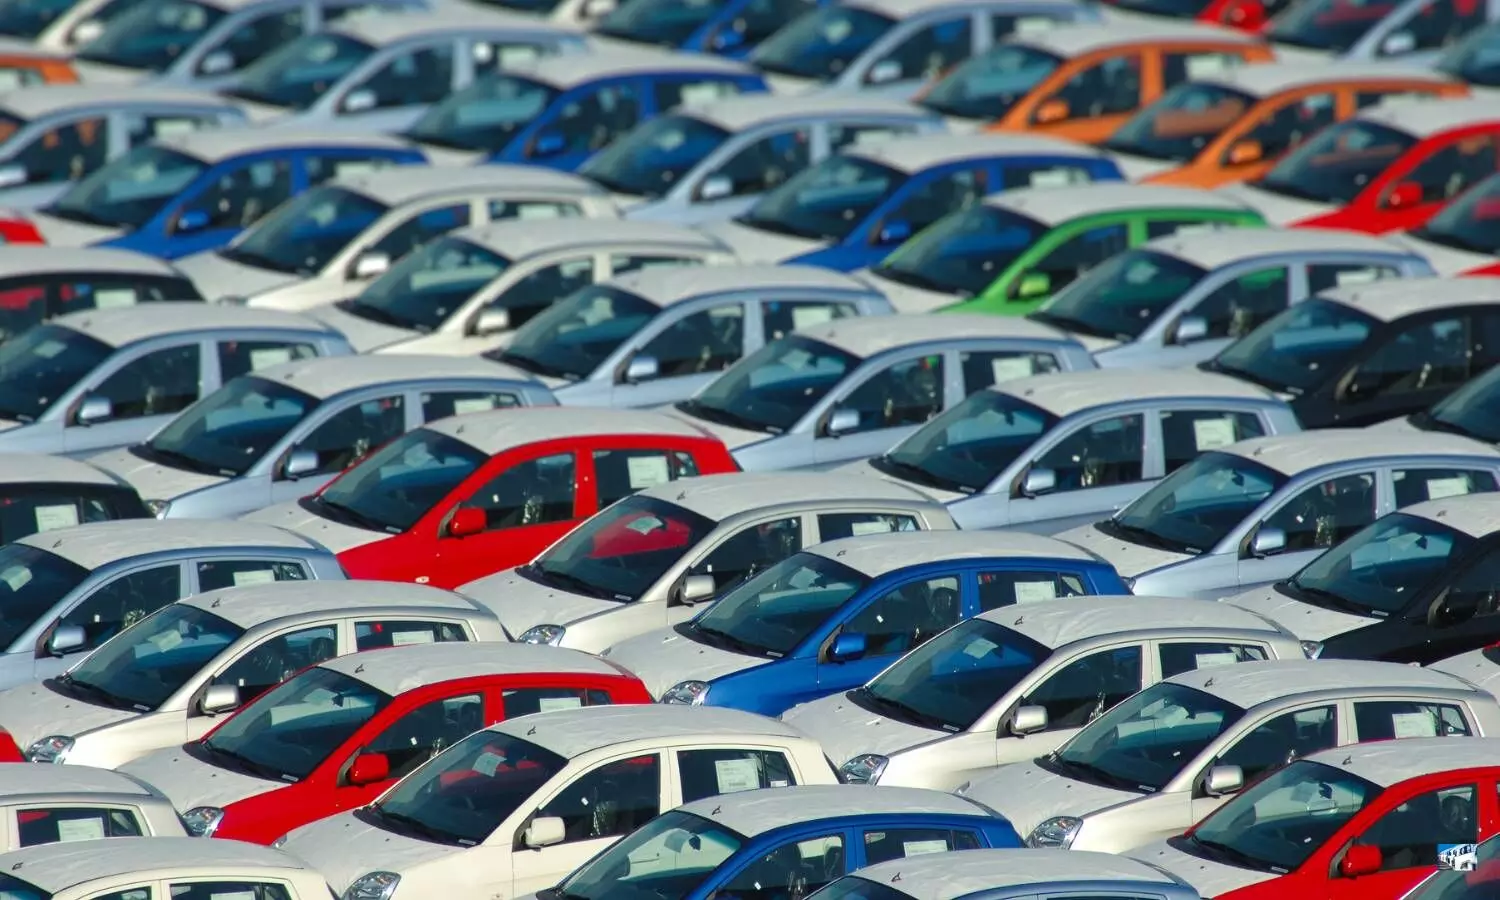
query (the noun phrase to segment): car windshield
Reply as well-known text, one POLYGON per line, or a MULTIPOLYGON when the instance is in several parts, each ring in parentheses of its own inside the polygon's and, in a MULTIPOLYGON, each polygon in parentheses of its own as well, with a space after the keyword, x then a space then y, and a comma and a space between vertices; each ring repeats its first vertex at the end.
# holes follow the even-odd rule
POLYGON ((1268 40, 1298 47, 1340 53, 1346 52, 1401 5, 1401 0, 1304 0, 1290 5, 1287 10, 1273 19, 1263 34, 1268 40))
POLYGON ((984 205, 978 205, 946 216, 901 245, 871 271, 893 281, 922 289, 968 296, 979 296, 1014 262, 1039 241, 1048 229, 1035 220, 1011 211, 984 205))
POLYGON ((1050 757, 1042 758, 1064 774, 1117 789, 1148 793, 1157 792, 1223 732, 1242 717, 1246 711, 1212 694, 1179 684, 1163 682, 1140 691, 1092 721, 1050 757))
MULTIPOLYGON (((1438 71, 1467 82, 1474 86, 1491 87, 1500 86, 1500 23, 1476 29, 1442 54, 1433 67, 1438 71)), ((0 31, 3 31, 3 19, 0 19, 0 31)))
MULTIPOLYGON (((1452 848, 1457 859, 1437 871, 1402 896, 1401 900, 1500 900, 1500 837, 1492 837, 1475 847, 1471 859, 1465 859, 1460 855, 1465 848, 1462 844, 1452 848)), ((21 900, 30 900, 30 895, 23 895, 21 900)))
POLYGON ((752 64, 765 71, 824 82, 836 80, 847 67, 896 25, 896 20, 869 10, 851 6, 829 5, 798 17, 763 41, 751 56, 752 64))
POLYGON ((384 828, 406 834, 414 830, 423 837, 461 846, 479 845, 502 823, 564 769, 569 760, 538 745, 500 731, 482 730, 466 737, 404 778, 368 808, 371 817, 384 828))
POLYGON ((101 341, 72 329, 55 325, 38 325, 27 330, 18 337, 0 344, 0 419, 24 423, 34 422, 62 397, 112 355, 114 349, 101 341))
POLYGON ((710 645, 723 644, 727 649, 776 658, 791 652, 870 582, 869 578, 856 570, 815 553, 800 553, 775 564, 724 595, 709 610, 678 630, 710 645))
POLYGON ((1104 143, 1104 147, 1118 152, 1171 162, 1184 163, 1191 161, 1210 143, 1257 102, 1253 96, 1223 85, 1189 82, 1177 86, 1135 114, 1104 143))
POLYGON ((855 155, 831 157, 798 173, 760 198, 746 213, 735 220, 740 224, 775 233, 822 241, 841 242, 861 226, 866 218, 907 180, 907 175, 885 165, 855 155))
POLYGON ((1384 616, 1400 613, 1427 586, 1444 577, 1451 564, 1477 542, 1475 538, 1430 519, 1398 512, 1385 516, 1328 550, 1291 578, 1285 585, 1285 591, 1316 605, 1331 605, 1341 610, 1384 616))
POLYGON ((24 543, 11 543, 0 547, 0 652, 15 652, 11 646, 38 618, 52 610, 53 606, 70 595, 89 575, 90 571, 62 557, 24 543))
POLYGON ((970 619, 954 626, 913 650, 857 691, 861 699, 877 709, 886 709, 899 719, 954 732, 967 730, 993 705, 1052 654, 1049 648, 1000 624, 982 619, 970 619))
POLYGON ((708 421, 771 434, 785 433, 814 408, 825 395, 861 364, 860 357, 826 343, 793 334, 766 345, 732 366, 692 398, 677 405, 678 410, 708 421))
POLYGON ((489 456, 464 442, 424 427, 398 438, 364 459, 332 482, 311 502, 314 508, 324 505, 370 528, 399 534, 410 528, 437 503, 447 496, 469 476, 488 461, 489 456))
POLYGON ((231 246, 218 252, 222 258, 254 267, 305 277, 319 274, 325 265, 389 210, 387 206, 362 194, 340 187, 325 184, 280 205, 231 246))
POLYGON ((585 521, 523 569, 523 574, 544 584, 575 593, 623 602, 636 601, 671 567, 712 532, 716 523, 700 514, 659 499, 634 494, 585 521))
POLYGON ((626 0, 605 16, 592 28, 594 32, 614 38, 672 48, 680 47, 700 28, 712 21, 725 8, 721 0, 626 0))
POLYGON ((191 406, 171 421, 149 440, 135 449, 140 455, 167 466, 229 477, 239 477, 254 465, 293 428, 319 406, 319 399, 283 384, 253 375, 246 375, 235 379, 191 406))
POLYGON ((145 710, 155 710, 223 651, 244 634, 244 629, 210 612, 191 605, 176 603, 160 609, 105 643, 70 670, 69 681, 74 685, 100 690, 121 701, 145 710))
POLYGON ((50 900, 54 895, 38 888, 32 884, 7 874, 0 874, 0 897, 4 900, 50 900))
POLYGON ((1179 553, 1201 554, 1217 546, 1242 520, 1289 481, 1286 475, 1233 453, 1205 452, 1167 476, 1109 520, 1098 523, 1097 529, 1129 541, 1179 553))
POLYGON ((968 493, 980 492, 1058 423, 1059 417, 1010 394, 992 390, 980 390, 933 419, 882 456, 871 459, 871 465, 885 473, 938 489, 968 493))
POLYGON ((261 777, 294 782, 307 777, 311 772, 392 701, 393 697, 355 678, 318 665, 296 675, 253 700, 204 739, 199 746, 216 758, 226 759, 231 767, 248 769, 261 777))
POLYGON ((1197 825, 1184 841, 1218 862, 1282 874, 1299 868, 1349 821, 1376 798, 1384 788, 1335 766, 1301 759, 1271 773, 1239 793, 1197 825))
POLYGON ((1119 253, 1095 267, 1052 299, 1040 310, 1029 315, 1032 319, 1081 334, 1127 342, 1135 340, 1179 299, 1208 273, 1205 269, 1172 255, 1144 248, 1119 253))
POLYGON ((1262 179, 1253 185, 1259 189, 1296 198, 1343 205, 1351 202, 1390 165, 1418 143, 1418 139, 1405 131, 1372 122, 1352 120, 1324 129, 1295 149, 1281 161, 1262 179))
POLYGON ((402 258, 357 297, 340 303, 339 308, 357 317, 422 333, 429 333, 438 329, 476 293, 511 267, 510 260, 482 246, 456 236, 445 236, 432 241, 402 258))
POLYGON ((596 153, 579 170, 580 174, 617 193, 653 198, 663 197, 678 181, 730 138, 729 131, 691 115, 676 113, 643 122, 596 153))
POLYGON ((1135 12, 1177 18, 1194 19, 1207 10, 1211 0, 1105 0, 1106 4, 1135 12))
POLYGON ((1412 229, 1409 233, 1418 239, 1469 252, 1493 256, 1500 255, 1500 175, 1494 175, 1475 185, 1446 206, 1424 225, 1412 229))
POLYGON ((1293 305, 1226 348, 1207 365, 1209 369, 1241 377, 1271 390, 1301 395, 1342 372, 1346 361, 1355 355, 1378 325, 1377 319, 1346 304, 1319 298, 1313 298, 1293 305))
POLYGON ((616 350, 655 318, 662 308, 636 294, 606 285, 590 285, 553 304, 518 328, 510 345, 499 357, 502 361, 536 374, 578 381, 587 378, 616 350))
POLYGON ((77 0, 10 0, 0 6, 0 34, 30 40, 37 38, 51 24, 74 6, 77 0))
POLYGON ((356 39, 335 33, 323 32, 302 36, 260 58, 244 70, 235 86, 225 92, 231 96, 291 110, 305 110, 313 106, 332 87, 375 52, 374 47, 356 39))
POLYGON ((692 893, 747 842, 745 837, 699 816, 678 809, 662 815, 620 840, 562 881, 555 889, 559 897, 575 900, 680 900, 692 893), (638 865, 638 860, 657 860, 655 865, 638 865))
POLYGON ((481 78, 436 104, 421 116, 406 134, 409 138, 459 150, 497 153, 504 149, 516 135, 549 108, 560 92, 551 86, 515 75, 497 74, 481 78))
POLYGON ((99 37, 82 48, 77 55, 79 59, 162 73, 207 34, 227 14, 222 8, 193 0, 147 0, 108 23, 99 37))
POLYGON ((145 143, 87 175, 61 195, 55 203, 41 211, 63 218, 87 224, 133 230, 147 222, 198 178, 208 166, 203 161, 179 152, 145 143))
POLYGON ((1500 369, 1494 369, 1484 375, 1469 381, 1426 412, 1411 417, 1414 425, 1429 430, 1449 430, 1491 443, 1500 443, 1500 369))
POLYGON ((923 106, 946 115, 977 119, 999 119, 1062 64, 1063 58, 1055 54, 1022 44, 1001 44, 983 54, 970 58, 935 83, 920 102, 923 106))

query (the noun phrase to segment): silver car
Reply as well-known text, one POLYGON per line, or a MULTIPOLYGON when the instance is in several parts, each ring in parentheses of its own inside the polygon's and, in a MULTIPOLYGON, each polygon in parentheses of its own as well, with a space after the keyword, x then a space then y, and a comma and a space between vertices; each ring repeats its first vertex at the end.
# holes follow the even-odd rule
MULTIPOLYGON (((883 454, 848 468, 908 483, 944 500, 963 528, 1011 527, 1051 534, 1106 515, 1136 499, 1156 481, 1208 450, 1250 437, 1295 433, 1301 430, 1289 407, 1268 391, 1231 379, 1204 373, 1144 370, 1129 372, 1084 372, 1046 375, 1003 382, 973 394, 883 454)), ((1148 591, 1172 597, 1173 591, 1148 591)))
POLYGON ((836 880, 818 892, 819 900, 1014 900, 1034 900, 1039 897, 1150 900, 1200 900, 1200 895, 1183 881, 1157 866, 1110 854, 1081 852, 1070 854, 1036 854, 1023 849, 968 849, 954 852, 922 852, 868 866, 836 880))
POLYGON ((724 265, 641 270, 577 290, 522 326, 495 359, 543 378, 561 403, 571 405, 631 407, 657 405, 685 399, 717 378, 720 372, 769 343, 813 324, 894 312, 885 298, 858 280, 824 269, 800 266, 724 265))
POLYGON ((677 404, 676 411, 723 439, 743 469, 825 468, 877 455, 978 390, 1038 372, 1067 372, 1095 367, 1084 346, 1049 327, 1010 317, 969 315, 911 316, 826 322, 801 329, 752 353, 689 399, 677 404))
POLYGON ((1492 367, 1486 372, 1470 379, 1457 389, 1429 408, 1404 417, 1388 420, 1369 427, 1371 432, 1443 432, 1463 435, 1483 442, 1500 445, 1500 419, 1495 414, 1495 410, 1500 409, 1500 367, 1492 367))
POLYGON ((67 313, 171 301, 201 301, 201 296, 190 280, 171 263, 145 254, 101 247, 81 248, 28 245, 0 245, 0 329, 0 341, 13 337, 33 326, 67 313))
POLYGON ((1029 317, 1072 333, 1091 350, 1101 368, 1189 366, 1208 359, 1294 303, 1331 288, 1386 279, 1431 276, 1437 273, 1423 257, 1403 245, 1351 231, 1316 229, 1267 229, 1182 233, 1159 238, 1106 260, 1057 295, 1029 317))
POLYGON ((162 522, 146 520, 93 523, 36 534, 0 547, 0 584, 4 584, 7 614, 0 636, 0 689, 53 676, 68 668, 67 656, 94 649, 115 634, 159 608, 188 595, 231 586, 276 581, 345 578, 334 554, 302 536, 272 526, 235 522, 162 522))
POLYGON ((60 456, 19 453, 0 455, 0 543, 10 543, 32 534, 71 527, 83 523, 147 518, 151 515, 135 489, 101 468, 85 462, 60 456))
POLYGON ((1372 14, 1347 17, 1339 0, 1313 0, 1291 4, 1259 31, 1271 43, 1278 59, 1324 61, 1423 64, 1431 63, 1444 50, 1477 29, 1500 18, 1500 3, 1490 0, 1467 3, 1431 3, 1426 0, 1398 0, 1369 9, 1372 14))
POLYGON ((1138 593, 1211 599, 1232 590, 1268 584, 1290 576, 1327 549, 1392 510, 1432 498, 1495 490, 1500 470, 1500 450, 1462 437, 1436 434, 1379 434, 1365 431, 1331 430, 1249 440, 1205 452, 1108 519, 1057 535, 1107 559, 1138 593))
POLYGON ((383 358, 358 356, 293 362, 237 378, 190 407, 142 443, 92 457, 89 461, 135 487, 158 518, 229 518, 314 493, 354 461, 413 428, 457 414, 504 408, 556 405, 550 391, 524 374, 485 359, 414 356, 383 358))
POLYGON ((136 443, 154 432, 187 406, 241 374, 294 359, 351 354, 352 348, 338 332, 313 320, 287 313, 199 304, 152 304, 72 313, 36 326, 0 346, 0 452, 23 451, 76 455, 136 443))

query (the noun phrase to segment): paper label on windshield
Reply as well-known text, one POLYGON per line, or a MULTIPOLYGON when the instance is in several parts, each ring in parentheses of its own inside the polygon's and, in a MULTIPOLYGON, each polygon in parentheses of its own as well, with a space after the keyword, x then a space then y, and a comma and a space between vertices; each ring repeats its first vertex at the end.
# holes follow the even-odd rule
POLYGON ((495 406, 495 401, 491 396, 481 398, 468 398, 454 400, 453 411, 455 415, 462 415, 493 410, 495 406))
POLYGON ((1464 477, 1430 479, 1426 482, 1428 498, 1433 500, 1466 495, 1470 492, 1468 479, 1464 477))
POLYGON ((499 66, 506 67, 528 64, 538 59, 541 54, 537 47, 527 45, 501 46, 498 56, 499 66))
POLYGON ((1235 444, 1235 422, 1229 418, 1203 419, 1195 420, 1193 425, 1196 448, 1201 452, 1235 444))
POLYGON ((749 759, 715 760, 716 775, 720 794, 759 789, 760 785, 759 767, 757 760, 749 759))
POLYGON ((1378 280, 1379 276, 1378 270, 1373 268, 1365 268, 1340 271, 1335 276, 1336 286, 1344 286, 1370 283, 1378 280))
POLYGON ((540 220, 561 218, 561 212, 557 204, 537 203, 530 203, 517 206, 517 218, 521 220, 540 220))
POLYGON ((8 568, 0 573, 0 580, 10 587, 11 591, 19 591, 32 580, 32 574, 27 566, 17 565, 8 568))
POLYGON ((800 330, 812 326, 830 321, 834 318, 832 308, 827 306, 809 305, 799 305, 792 308, 792 319, 794 330, 800 330))
POLYGON ((660 519, 650 516, 644 516, 630 522, 626 527, 628 529, 644 535, 664 527, 664 523, 660 519))
POLYGON ((1014 586, 1015 603, 1019 604, 1052 600, 1057 597, 1055 581, 1035 581, 1033 582, 1017 582, 1014 586))
POLYGON ((169 651, 182 644, 184 639, 179 630, 173 629, 153 636, 149 641, 161 651, 165 652, 169 651))
POLYGON ((251 369, 257 370, 280 364, 286 363, 292 360, 292 351, 288 348, 266 348, 250 351, 250 357, 251 369))
POLYGON ((102 818, 84 818, 84 819, 57 820, 58 841, 64 842, 101 839, 105 837, 104 822, 102 818))
POLYGON ((41 532, 79 525, 79 516, 76 506, 69 504, 55 505, 39 506, 35 508, 34 513, 37 529, 41 532))
POLYGON ((946 852, 949 848, 946 840, 933 840, 911 841, 903 842, 903 856, 908 857, 924 854, 946 852))
POLYGON ((232 575, 234 587, 273 583, 276 581, 275 574, 271 569, 262 569, 236 572, 232 575))
POLYGON ((581 698, 574 696, 539 698, 538 712, 546 712, 581 708, 582 704, 581 698))
POLYGON ((683 85, 680 90, 680 104, 685 105, 699 104, 712 102, 726 95, 725 85, 718 82, 707 82, 693 85, 683 85))
POLYGON ((47 340, 37 345, 33 350, 34 355, 47 359, 50 359, 56 356, 64 350, 66 346, 63 342, 55 340, 47 340))
POLYGON ((254 891, 233 891, 229 892, 216 892, 210 894, 209 900, 256 900, 254 891))
POLYGON ((892 531, 891 525, 888 521, 881 519, 871 521, 855 522, 851 524, 851 535, 858 536, 887 533, 892 531))
POLYGON ((667 458, 659 456, 637 456, 627 459, 628 480, 632 489, 641 490, 670 481, 670 472, 667 458))
POLYGON ((992 359, 991 364, 992 375, 996 383, 1034 375, 1035 370, 1035 362, 1030 356, 1012 356, 992 359))
POLYGON ((484 752, 477 757, 471 767, 473 771, 488 777, 493 777, 499 767, 504 761, 504 757, 490 752, 484 752))
POLYGON ((334 167, 335 177, 342 178, 368 174, 378 170, 383 167, 373 162, 361 161, 353 161, 349 162, 336 163, 334 167))
POLYGON ((1437 737, 1436 724, 1433 716, 1425 712, 1416 713, 1397 713, 1392 715, 1392 722, 1395 738, 1406 738, 1437 737))
POLYGON ((157 119, 152 126, 153 136, 157 138, 167 138, 192 133, 198 130, 198 124, 193 119, 157 119))
POLYGON ((1045 188, 1068 186, 1075 182, 1074 171, 1069 169, 1059 168, 1053 169, 1036 171, 1030 174, 1028 180, 1031 187, 1045 188))
POLYGON ((1188 56, 1185 62, 1185 70, 1188 81, 1212 77, 1223 73, 1231 67, 1226 56, 1216 54, 1188 56))
POLYGON ((95 290, 93 297, 95 307, 101 309, 128 307, 137 305, 137 296, 135 290, 128 288, 118 289, 111 289, 95 290))
POLYGON ((430 630, 415 630, 409 631, 392 632, 392 646, 401 646, 434 643, 434 636, 430 630))
POLYGON ((1052 18, 1043 16, 1023 16, 1016 20, 1013 31, 1014 35, 1021 36, 1044 32, 1056 27, 1056 23, 1052 18))
POLYGON ((1210 667, 1236 664, 1238 660, 1237 654, 1232 652, 1195 653, 1195 667, 1200 669, 1210 667))

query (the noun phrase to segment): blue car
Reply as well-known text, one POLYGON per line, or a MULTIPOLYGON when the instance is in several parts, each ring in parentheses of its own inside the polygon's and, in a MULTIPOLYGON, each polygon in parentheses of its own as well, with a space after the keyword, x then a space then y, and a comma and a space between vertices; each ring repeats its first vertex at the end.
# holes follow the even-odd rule
POLYGON ((705 0, 626 0, 596 23, 592 31, 611 38, 649 45, 724 56, 737 59, 746 57, 762 41, 792 20, 819 6, 830 5, 830 0, 727 0, 720 2, 705 0))
POLYGON ((106 246, 172 259, 221 247, 282 202, 328 180, 386 166, 424 163, 424 154, 406 142, 386 136, 313 134, 290 131, 244 129, 200 132, 145 143, 84 177, 51 205, 0 220, 0 228, 9 236, 24 232, 34 242, 63 246, 106 246))
POLYGON ((629 639, 609 648, 604 655, 638 675, 661 702, 731 707, 775 716, 798 704, 860 686, 909 651, 962 620, 1002 607, 1068 596, 1129 594, 1114 568, 1074 546, 1052 538, 1017 532, 976 531, 966 532, 868 534, 826 542, 796 553, 726 592, 723 597, 689 622, 629 639))
POLYGON ((741 260, 757 262, 794 262, 852 272, 875 264, 910 237, 948 213, 979 201, 984 196, 1011 189, 1123 180, 1123 174, 1113 160, 1094 148, 1056 139, 1022 134, 939 135, 907 137, 870 146, 854 146, 803 171, 764 194, 748 211, 733 220, 703 226, 734 248, 741 260))

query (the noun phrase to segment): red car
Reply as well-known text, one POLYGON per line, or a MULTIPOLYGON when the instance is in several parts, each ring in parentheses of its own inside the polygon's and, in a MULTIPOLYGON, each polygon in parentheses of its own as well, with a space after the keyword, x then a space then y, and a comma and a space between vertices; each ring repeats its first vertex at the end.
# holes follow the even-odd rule
POLYGON ((1107 4, 1120 10, 1144 13, 1151 16, 1185 19, 1220 25, 1243 31, 1260 32, 1271 18, 1289 5, 1290 0, 1104 0, 1107 4))
MULTIPOLYGON (((1411 738, 1341 747, 1317 753, 1272 772, 1246 788, 1183 835, 1132 851, 1129 855, 1165 868, 1190 883, 1201 895, 1219 900, 1395 900, 1444 863, 1473 853, 1473 845, 1500 830, 1500 739, 1471 737, 1411 738)), ((1387 705, 1396 734, 1433 734, 1441 731, 1441 709, 1394 702, 1387 705)), ((1368 715, 1383 714, 1372 704, 1368 715)))
POLYGON ((1500 275, 1500 175, 1495 175, 1475 185, 1434 216, 1423 226, 1411 230, 1401 237, 1401 242, 1426 257, 1440 273, 1450 275, 1469 275, 1492 276, 1500 275))
POLYGON ((198 741, 148 754, 118 768, 156 786, 174 803, 191 833, 267 844, 294 828, 338 812, 366 805, 399 779, 451 744, 491 724, 531 713, 584 706, 651 702, 651 695, 635 676, 606 660, 579 651, 525 644, 476 642, 407 645, 331 659, 304 670, 235 713, 198 741))
POLYGON ((530 561, 581 521, 622 498, 650 486, 688 476, 740 471, 723 442, 693 425, 670 415, 639 410, 541 408, 475 413, 441 420, 406 434, 362 460, 311 497, 252 513, 247 519, 286 527, 332 548, 351 578, 410 581, 450 588, 530 561))

